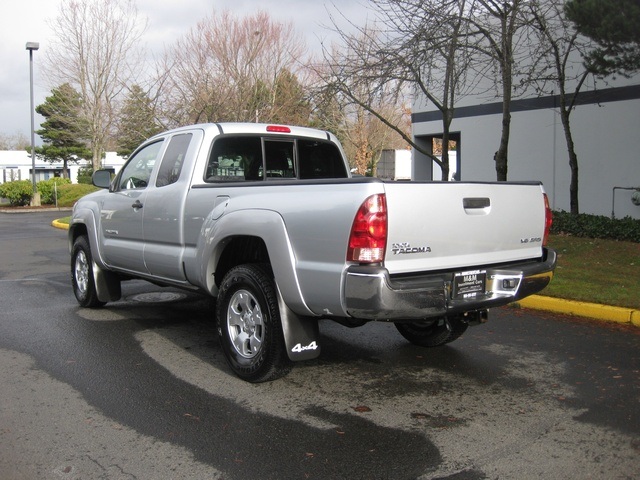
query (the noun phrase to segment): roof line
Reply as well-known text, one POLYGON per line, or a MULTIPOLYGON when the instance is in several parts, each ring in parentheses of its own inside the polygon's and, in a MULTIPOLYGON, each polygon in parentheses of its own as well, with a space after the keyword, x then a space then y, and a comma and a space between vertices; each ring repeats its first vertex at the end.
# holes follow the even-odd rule
MULTIPOLYGON (((580 92, 577 97, 575 105, 597 104, 628 100, 640 99, 640 85, 631 85, 633 86, 618 87, 580 92)), ((511 112, 516 112, 558 108, 560 95, 552 95, 525 99, 516 99, 511 102, 511 112)), ((455 108, 454 113, 454 119, 498 114, 502 114, 502 102, 489 103, 455 108)), ((412 114, 412 123, 418 123, 442 120, 442 114, 440 110, 425 112, 419 112, 412 114)), ((570 102, 573 96, 569 94, 568 101, 570 102)))

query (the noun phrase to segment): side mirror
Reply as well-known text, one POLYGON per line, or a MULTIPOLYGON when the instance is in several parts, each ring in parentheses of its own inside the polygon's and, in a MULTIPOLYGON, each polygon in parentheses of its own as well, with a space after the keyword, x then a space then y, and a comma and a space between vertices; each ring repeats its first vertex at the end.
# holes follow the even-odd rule
POLYGON ((111 172, 107 170, 98 170, 93 173, 92 178, 92 182, 94 186, 101 188, 109 188, 111 183, 111 172))

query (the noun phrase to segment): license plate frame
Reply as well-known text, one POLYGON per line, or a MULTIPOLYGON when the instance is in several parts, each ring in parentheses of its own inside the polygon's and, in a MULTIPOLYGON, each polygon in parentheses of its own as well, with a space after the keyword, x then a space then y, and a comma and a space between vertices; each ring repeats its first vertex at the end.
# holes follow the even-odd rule
POLYGON ((486 290, 486 270, 471 270, 473 271, 456 272, 454 274, 452 286, 452 298, 466 298, 475 297, 479 295, 484 295, 486 290))

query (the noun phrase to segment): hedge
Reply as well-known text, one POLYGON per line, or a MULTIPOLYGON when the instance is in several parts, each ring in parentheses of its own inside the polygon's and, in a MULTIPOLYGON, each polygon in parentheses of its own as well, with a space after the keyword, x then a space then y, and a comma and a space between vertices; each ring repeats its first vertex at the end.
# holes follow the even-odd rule
POLYGON ((82 184, 70 184, 66 185, 63 185, 58 188, 58 207, 72 207, 78 199, 89 193, 99 190, 99 188, 92 185, 82 184))
MULTIPOLYGON (((87 194, 99 189, 93 185, 81 184, 71 184, 70 180, 56 177, 45 181, 41 181, 37 183, 37 188, 41 195, 41 204, 55 204, 54 192, 57 187, 58 201, 58 207, 68 207, 73 206, 78 199, 87 194)), ((0 198, 7 198, 11 206, 25 206, 30 204, 33 192, 32 182, 29 180, 20 180, 0 184, 0 198)))
POLYGON ((33 193, 33 185, 31 181, 27 180, 20 180, 16 181, 13 181, 0 184, 0 197, 7 198, 11 206, 24 206, 30 204, 33 193))
POLYGON ((553 211, 553 223, 551 229, 551 234, 564 234, 579 237, 610 239, 621 241, 627 241, 640 243, 640 220, 629 217, 625 217, 621 219, 612 219, 606 216, 602 216, 586 214, 573 215, 568 212, 562 211, 553 211))
POLYGON ((56 188, 59 196, 60 189, 62 185, 70 184, 71 180, 67 178, 55 177, 46 180, 37 182, 37 188, 41 195, 41 204, 55 204, 55 200, 56 188))

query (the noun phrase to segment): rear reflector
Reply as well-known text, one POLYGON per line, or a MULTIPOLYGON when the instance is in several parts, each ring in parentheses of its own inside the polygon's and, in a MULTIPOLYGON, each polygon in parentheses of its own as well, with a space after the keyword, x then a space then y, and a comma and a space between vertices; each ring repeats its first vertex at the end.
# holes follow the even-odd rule
POLYGON ((386 248, 387 234, 387 217, 386 198, 384 194, 376 194, 367 198, 356 213, 350 234, 347 255, 347 261, 351 262, 366 263, 378 263, 383 262, 386 248))
POLYGON ((272 125, 268 125, 266 128, 267 132, 280 133, 291 133, 290 127, 286 126, 272 125))

